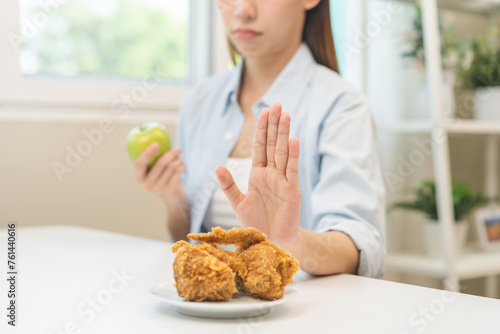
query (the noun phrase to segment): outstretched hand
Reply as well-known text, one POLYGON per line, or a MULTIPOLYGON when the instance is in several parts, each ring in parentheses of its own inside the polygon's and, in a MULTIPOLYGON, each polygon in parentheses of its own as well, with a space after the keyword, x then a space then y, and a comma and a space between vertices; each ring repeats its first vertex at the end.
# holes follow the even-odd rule
POLYGON ((254 227, 267 235, 269 240, 286 247, 296 242, 299 237, 301 195, 298 172, 299 164, 299 141, 296 137, 289 140, 290 126, 290 114, 281 112, 283 107, 278 103, 274 103, 272 107, 263 109, 258 119, 252 153, 252 166, 249 179, 249 185, 247 194, 241 193, 228 169, 222 166, 216 167, 216 174, 221 188, 228 199, 238 219, 244 227, 254 227))

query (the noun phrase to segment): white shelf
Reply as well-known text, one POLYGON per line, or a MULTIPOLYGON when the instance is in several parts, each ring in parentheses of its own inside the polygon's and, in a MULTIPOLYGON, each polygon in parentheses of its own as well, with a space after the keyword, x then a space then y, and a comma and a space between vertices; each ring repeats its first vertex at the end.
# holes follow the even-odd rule
POLYGON ((457 120, 445 126, 449 133, 466 134, 483 134, 500 135, 500 121, 489 121, 467 120, 457 120))
MULTIPOLYGON (((459 291, 460 280, 477 277, 487 277, 486 291, 488 296, 497 297, 495 275, 500 275, 500 252, 494 253, 479 251, 470 251, 458 256, 451 249, 453 242, 454 221, 451 177, 452 179, 449 145, 449 136, 443 136, 443 140, 433 140, 433 167, 437 191, 437 210, 443 224, 443 230, 441 234, 441 242, 448 251, 440 258, 432 258, 415 254, 389 254, 385 261, 387 270, 409 273, 420 276, 428 276, 442 279, 447 287, 453 291, 459 291)), ((442 108, 444 99, 442 85, 437 83, 442 82, 442 58, 439 46, 441 44, 438 9, 445 8, 483 15, 489 22, 493 22, 492 16, 500 12, 500 0, 423 0, 422 5, 422 21, 424 37, 426 64, 426 74, 430 88, 430 99, 429 114, 438 113, 441 118, 446 115, 442 108)), ((495 190, 497 186, 498 162, 497 154, 499 141, 496 136, 500 135, 500 121, 484 121, 455 119, 437 122, 430 119, 381 122, 377 125, 379 132, 416 135, 421 134, 432 135, 443 131, 450 135, 487 135, 485 161, 485 179, 486 189, 491 183, 495 190)), ((399 0, 414 4, 416 0, 399 0)))
MULTIPOLYGON (((456 119, 445 125, 444 128, 448 133, 455 134, 472 134, 495 135, 500 135, 500 121, 488 121, 468 120, 456 119)), ((438 126, 430 121, 424 120, 409 120, 407 121, 399 121, 378 123, 377 127, 380 131, 407 134, 420 134, 431 133, 438 126)))
MULTIPOLYGON (((498 13, 500 12, 500 0, 438 0, 439 9, 440 8, 461 11, 469 13, 473 13, 487 15, 498 13)), ((400 0, 398 1, 409 3, 415 3, 415 0, 400 0)))
POLYGON ((492 14, 492 12, 497 12, 500 8, 500 1, 496 0, 439 0, 439 6, 442 8, 479 13, 480 14, 492 14))
MULTIPOLYGON (((385 261, 386 269, 393 271, 439 278, 445 278, 447 274, 444 259, 427 257, 423 255, 415 254, 387 254, 385 261)), ((468 279, 496 275, 500 275, 500 251, 496 252, 489 252, 477 250, 465 250, 463 254, 458 257, 456 265, 457 274, 459 279, 468 279)))

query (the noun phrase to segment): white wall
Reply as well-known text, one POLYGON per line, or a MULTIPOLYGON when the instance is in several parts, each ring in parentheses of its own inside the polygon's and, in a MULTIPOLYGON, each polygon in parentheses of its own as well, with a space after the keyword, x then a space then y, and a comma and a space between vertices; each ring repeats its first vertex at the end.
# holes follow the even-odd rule
MULTIPOLYGON (((116 124, 112 132, 103 136, 102 143, 93 149, 72 172, 62 176, 61 183, 52 167, 54 160, 66 164, 67 146, 76 149, 86 138, 81 131, 99 129, 99 123, 74 124, 66 122, 14 122, 2 121, 0 125, 0 221, 4 224, 13 221, 22 226, 57 224, 65 224, 86 226, 163 240, 169 239, 166 229, 166 211, 161 201, 155 196, 145 191, 134 179, 133 166, 124 147, 126 136, 133 124, 116 124)), ((175 138, 175 124, 166 124, 171 136, 175 138)))

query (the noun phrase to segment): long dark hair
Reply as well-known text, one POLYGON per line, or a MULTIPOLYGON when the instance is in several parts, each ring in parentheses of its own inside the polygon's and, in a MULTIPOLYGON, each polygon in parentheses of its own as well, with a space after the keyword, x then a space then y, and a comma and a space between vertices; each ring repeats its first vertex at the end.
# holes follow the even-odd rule
MULTIPOLYGON (((308 45, 317 63, 325 66, 338 73, 339 69, 333 37, 331 21, 329 0, 321 0, 317 6, 307 11, 303 32, 302 40, 308 45)), ((235 65, 240 56, 239 52, 229 40, 228 40, 231 57, 235 65)))

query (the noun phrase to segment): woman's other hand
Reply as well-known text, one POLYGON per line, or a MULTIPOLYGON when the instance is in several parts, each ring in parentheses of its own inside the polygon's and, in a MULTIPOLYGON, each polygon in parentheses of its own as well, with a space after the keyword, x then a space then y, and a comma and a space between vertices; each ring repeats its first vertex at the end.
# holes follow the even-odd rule
POLYGON ((138 158, 135 163, 135 170, 136 180, 143 185, 145 189, 154 193, 161 197, 167 203, 174 201, 186 202, 186 192, 181 183, 180 177, 185 168, 184 163, 180 157, 181 151, 179 148, 173 149, 160 156, 152 167, 148 169, 148 165, 157 153, 159 149, 159 144, 155 142, 148 147, 138 158))
POLYGON ((151 168, 147 166, 157 153, 159 149, 159 143, 153 143, 139 156, 135 163, 135 172, 137 181, 141 183, 145 189, 154 193, 161 197, 166 204, 168 213, 167 228, 174 240, 186 240, 190 225, 190 207, 187 201, 187 197, 186 192, 180 180, 181 175, 185 169, 184 163, 180 157, 181 151, 179 148, 173 149, 165 153, 159 157, 151 168))

